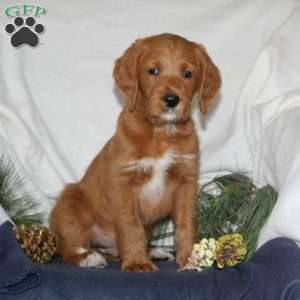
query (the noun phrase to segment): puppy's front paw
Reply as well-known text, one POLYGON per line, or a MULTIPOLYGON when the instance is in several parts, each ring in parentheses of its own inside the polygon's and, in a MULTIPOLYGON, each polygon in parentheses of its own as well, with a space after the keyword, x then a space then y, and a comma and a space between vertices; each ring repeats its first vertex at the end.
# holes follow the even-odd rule
POLYGON ((123 271, 134 272, 151 272, 158 271, 158 269, 152 261, 148 260, 125 260, 122 264, 122 269, 123 271))
POLYGON ((191 255, 192 249, 187 248, 183 248, 185 249, 178 250, 176 254, 176 262, 180 268, 184 267, 188 261, 188 257, 191 255))

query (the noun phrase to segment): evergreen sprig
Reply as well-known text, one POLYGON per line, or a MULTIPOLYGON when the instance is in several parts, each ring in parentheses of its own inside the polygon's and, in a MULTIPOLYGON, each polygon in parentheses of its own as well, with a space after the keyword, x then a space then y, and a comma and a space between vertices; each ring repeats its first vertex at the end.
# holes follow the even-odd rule
POLYGON ((38 209, 38 204, 34 199, 29 193, 25 192, 24 185, 24 180, 21 175, 21 173, 16 171, 15 167, 4 158, 4 156, 1 156, 0 161, 0 204, 16 225, 24 224, 25 225, 42 224, 43 216, 41 213, 36 212, 38 209))
POLYGON ((225 234, 240 233, 243 237, 247 247, 247 254, 245 259, 248 260, 255 250, 259 233, 267 218, 272 210, 277 198, 277 192, 269 185, 258 189, 249 178, 241 174, 233 174, 220 177, 215 179, 210 183, 202 188, 199 195, 198 210, 198 237, 210 237, 217 238, 225 234), (208 187, 209 192, 206 192, 208 187))
MULTIPOLYGON (((199 194, 199 198, 197 210, 197 235, 199 240, 204 237, 217 239, 222 235, 234 233, 240 233, 243 237, 247 247, 247 252, 245 260, 248 260, 256 249, 259 233, 267 218, 271 212, 276 202, 277 194, 275 190, 270 186, 266 186, 261 188, 257 188, 250 179, 242 174, 232 174, 216 178, 201 188, 199 194)), ((151 242, 165 238, 174 234, 173 231, 168 230, 169 218, 166 218, 157 224, 152 235, 151 242)))

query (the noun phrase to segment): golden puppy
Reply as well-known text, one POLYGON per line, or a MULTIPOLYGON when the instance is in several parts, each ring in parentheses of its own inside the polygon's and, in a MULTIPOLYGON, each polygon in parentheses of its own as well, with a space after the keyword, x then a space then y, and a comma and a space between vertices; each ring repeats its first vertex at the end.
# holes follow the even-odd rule
POLYGON ((123 271, 153 271, 158 269, 150 259, 147 252, 147 238, 154 224, 163 217, 171 214, 175 227, 176 261, 180 267, 184 266, 191 252, 195 237, 195 213, 196 209, 199 149, 199 143, 191 116, 192 99, 196 93, 199 99, 201 112, 206 115, 208 103, 216 96, 221 84, 220 74, 202 46, 172 34, 163 34, 138 40, 126 50, 122 57, 116 61, 113 74, 117 85, 126 99, 126 104, 118 119, 116 132, 92 162, 83 178, 77 183, 67 185, 58 200, 50 216, 50 224, 58 239, 58 248, 65 261, 82 266, 104 266, 106 262, 104 256, 93 250, 96 246, 102 253, 121 258, 123 271))

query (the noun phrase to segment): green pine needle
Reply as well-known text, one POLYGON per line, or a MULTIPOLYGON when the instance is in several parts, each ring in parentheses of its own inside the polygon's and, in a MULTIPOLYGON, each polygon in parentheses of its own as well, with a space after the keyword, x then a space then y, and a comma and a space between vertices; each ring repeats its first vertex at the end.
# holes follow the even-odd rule
MULTIPOLYGON (((216 239, 225 234, 236 233, 240 233, 244 238, 247 248, 247 254, 244 260, 248 260, 256 249, 259 233, 276 202, 277 194, 275 190, 270 186, 266 186, 262 188, 258 189, 249 178, 241 174, 232 174, 216 178, 201 188, 199 195, 197 211, 197 217, 198 225, 197 230, 198 240, 204 237, 208 238, 212 237, 216 239)), ((173 235, 174 233, 167 230, 169 219, 167 218, 158 223, 154 230, 151 238, 151 242, 173 235)))
POLYGON ((34 200, 31 196, 24 192, 24 181, 20 174, 15 170, 13 165, 5 160, 3 156, 0 159, 0 204, 16 225, 26 224, 24 225, 42 224, 43 216, 41 213, 37 213, 38 204, 34 200))
POLYGON ((213 185, 217 187, 218 193, 214 196, 210 193, 205 192, 208 186, 203 187, 200 192, 199 198, 198 215, 198 237, 210 237, 217 238, 224 234, 239 233, 243 236, 248 250, 245 259, 248 260, 256 249, 258 236, 261 229, 274 206, 277 198, 277 192, 270 186, 266 186, 260 189, 257 188, 248 177, 240 174, 233 174, 217 178, 208 184, 210 188, 213 185))

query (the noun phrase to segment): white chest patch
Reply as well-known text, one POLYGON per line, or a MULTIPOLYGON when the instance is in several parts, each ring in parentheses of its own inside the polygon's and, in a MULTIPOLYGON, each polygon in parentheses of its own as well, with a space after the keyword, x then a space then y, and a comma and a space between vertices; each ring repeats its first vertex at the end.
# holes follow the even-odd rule
MULTIPOLYGON (((169 168, 174 164, 175 160, 173 151, 167 151, 161 158, 157 159, 151 159, 151 165, 153 174, 149 182, 148 182, 142 187, 140 197, 142 199, 146 199, 155 202, 160 200, 164 192, 165 187, 166 175, 169 168)), ((146 165, 150 162, 146 159, 146 165)))
POLYGON ((135 161, 129 162, 126 169, 129 171, 145 172, 150 169, 152 169, 152 176, 150 180, 145 184, 141 188, 139 196, 140 200, 145 200, 153 202, 158 202, 161 198, 165 190, 166 178, 167 172, 170 168, 179 159, 193 159, 197 156, 193 155, 181 155, 177 154, 172 150, 167 150, 163 156, 157 159, 151 158, 145 158, 135 161))

